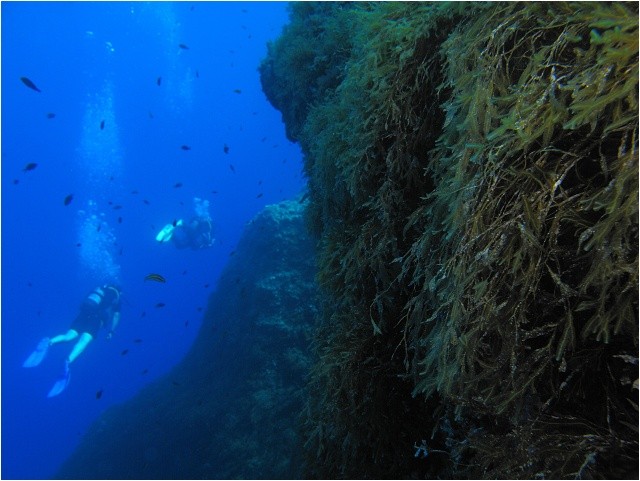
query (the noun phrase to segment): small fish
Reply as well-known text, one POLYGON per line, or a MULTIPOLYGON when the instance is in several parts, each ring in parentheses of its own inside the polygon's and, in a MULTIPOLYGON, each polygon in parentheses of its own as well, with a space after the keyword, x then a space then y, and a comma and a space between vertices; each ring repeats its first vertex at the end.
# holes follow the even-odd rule
POLYGON ((183 186, 184 185, 180 182, 178 182, 172 187, 177 188, 179 188, 183 186))
POLYGON ((19 184, 19 179, 13 179, 13 185, 15 185, 19 184))
POLYGON ((195 73, 196 78, 199 78, 199 72, 197 69, 195 73))
POLYGON ((119 255, 123 255, 123 247, 121 247, 119 251, 119 255))
POLYGON ((224 144, 223 149, 224 153, 227 154, 228 154, 229 150, 229 148, 227 144, 224 144))
POLYGON ((172 381, 172 384, 176 386, 181 386, 179 385, 181 384, 176 381, 172 381))
POLYGON ((146 311, 142 311, 141 315, 139 316, 142 318, 146 316, 146 311))
POLYGON ((191 147, 187 145, 182 145, 181 148, 182 150, 187 151, 191 150, 191 147))
POLYGON ((51 112, 49 113, 47 113, 46 116, 47 119, 52 119, 56 117, 56 114, 51 112))
POLYGON ((148 113, 149 118, 152 119, 154 118, 154 116, 152 112, 150 110, 148 113))
POLYGON ((166 279, 162 276, 160 274, 152 273, 151 273, 144 277, 145 282, 146 281, 153 281, 161 283, 166 283, 166 279))
POLYGON ((23 83, 23 84, 29 88, 38 92, 42 92, 41 91, 31 80, 26 77, 21 77, 20 79, 23 83))
POLYGON ((113 210, 118 210, 122 209, 123 206, 118 204, 118 205, 113 206, 113 210))
POLYGON ((148 369, 144 369, 141 373, 143 375, 147 374, 149 371, 148 369))
POLYGON ((237 172, 235 170, 235 167, 231 164, 229 164, 230 169, 233 173, 237 172))
POLYGON ((173 226, 176 227, 178 222, 177 218, 176 220, 175 218, 172 223, 173 226))
POLYGON ((26 164, 24 168, 23 167, 23 172, 26 172, 34 170, 38 165, 39 164, 35 163, 31 162, 31 163, 26 164))
POLYGON ((136 195, 139 194, 139 191, 135 190, 131 191, 131 195, 132 194, 136 195))
POLYGON ((72 202, 73 198, 73 194, 68 194, 64 199, 64 205, 67 206, 72 202))
POLYGON ((179 48, 187 50, 190 48, 185 44, 179 44, 179 46, 178 44, 179 48))
POLYGON ((188 327, 189 323, 189 322, 187 319, 184 323, 184 326, 187 327, 188 327))
POLYGON ((150 205, 150 202, 148 200, 144 199, 143 201, 146 205, 150 205))
POLYGON ((233 92, 237 94, 241 94, 241 90, 239 89, 234 89, 233 92))
POLYGON ((218 194, 218 191, 216 190, 212 190, 211 193, 214 194, 218 194))
POLYGON ((124 349, 121 353, 122 356, 126 355, 129 351, 128 349, 124 349))
POLYGON ((187 270, 184 270, 182 273, 182 275, 186 275, 187 274, 187 270))
POLYGON ((103 389, 101 389, 96 392, 96 399, 100 399, 101 398, 103 393, 103 389))
POLYGON ((123 219, 121 218, 123 217, 118 217, 118 223, 121 224, 123 219))
POLYGON ((100 124, 100 129, 103 130, 104 130, 105 122, 105 120, 103 119, 100 124))
POLYGON ((162 78, 163 77, 158 77, 156 82, 157 84, 157 86, 161 86, 162 78))
POLYGON ((78 242, 76 245, 76 247, 81 247, 82 245, 82 243, 78 242))
POLYGON ((100 232, 102 224, 100 223, 97 228, 96 231, 96 232, 100 232))
POLYGON ((160 308, 164 307, 165 305, 165 303, 160 302, 158 303, 157 303, 155 307, 160 308))
POLYGON ((256 197, 257 198, 261 198, 263 195, 263 193, 259 193, 256 197))
POLYGON ((209 285, 208 283, 204 285, 204 288, 209 288, 210 284, 209 285))
POLYGON ((232 251, 228 254, 231 256, 235 255, 235 251, 236 253, 235 249, 234 251, 232 251))
POLYGON ((134 339, 133 342, 136 343, 142 343, 143 341, 142 339, 138 338, 136 339, 134 339))

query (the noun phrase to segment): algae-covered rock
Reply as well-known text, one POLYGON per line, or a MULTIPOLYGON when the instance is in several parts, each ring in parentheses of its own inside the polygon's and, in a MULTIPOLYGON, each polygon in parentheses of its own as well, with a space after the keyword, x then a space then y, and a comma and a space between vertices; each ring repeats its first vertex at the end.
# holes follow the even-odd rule
POLYGON ((321 4, 313 4, 305 2, 291 3, 293 11, 297 12, 298 21, 285 26, 284 35, 291 41, 286 44, 279 42, 268 44, 269 54, 260 67, 264 91, 268 96, 272 104, 282 112, 288 138, 293 141, 298 140, 302 126, 310 105, 319 100, 330 90, 336 87, 344 74, 340 68, 350 51, 350 37, 348 33, 349 25, 345 23, 345 17, 333 14, 346 8, 344 4, 336 2, 325 2, 321 4), (322 42, 310 41, 319 36, 324 37, 322 42), (327 30, 327 22, 331 22, 331 28, 327 30))
POLYGON ((465 3, 384 2, 293 7, 290 25, 270 48, 262 74, 263 88, 303 146, 311 202, 308 221, 320 238, 318 279, 323 291, 323 320, 314 341, 319 360, 314 364, 304 416, 308 476, 317 477, 486 477, 495 478, 638 477, 638 4, 622 2, 567 3, 563 2, 465 3), (313 23, 314 52, 324 52, 339 38, 346 49, 338 56, 301 57, 296 54, 309 21, 313 23), (312 94, 291 85, 313 85, 323 67, 335 82, 312 94))
POLYGON ((298 454, 297 421, 305 396, 304 384, 310 363, 309 345, 317 304, 314 276, 314 243, 306 233, 303 216, 304 205, 296 200, 267 207, 249 223, 210 300, 207 312, 194 346, 182 362, 170 374, 149 386, 129 402, 109 409, 94 423, 78 448, 57 474, 58 478, 103 479, 167 479, 292 478, 301 476, 298 454))

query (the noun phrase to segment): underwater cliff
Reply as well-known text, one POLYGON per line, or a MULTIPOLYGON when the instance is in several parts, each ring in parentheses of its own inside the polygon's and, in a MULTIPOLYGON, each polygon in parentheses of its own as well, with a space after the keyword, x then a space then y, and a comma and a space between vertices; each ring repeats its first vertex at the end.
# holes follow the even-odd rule
POLYGON ((305 205, 297 201, 287 201, 276 205, 269 205, 249 223, 212 296, 196 342, 184 360, 169 374, 147 387, 131 401, 107 410, 91 427, 78 448, 56 475, 61 479, 169 479, 288 478, 301 476, 301 460, 297 443, 298 418, 306 398, 305 384, 310 365, 309 345, 317 313, 314 255, 315 244, 306 233, 303 213, 305 205))
POLYGON ((289 138, 302 146, 310 189, 309 226, 320 239, 317 276, 322 298, 321 320, 314 341, 315 355, 301 432, 305 448, 305 477, 324 478, 638 478, 638 3, 618 2, 421 3, 292 3, 290 22, 261 65, 261 82, 272 104, 282 112, 289 138))

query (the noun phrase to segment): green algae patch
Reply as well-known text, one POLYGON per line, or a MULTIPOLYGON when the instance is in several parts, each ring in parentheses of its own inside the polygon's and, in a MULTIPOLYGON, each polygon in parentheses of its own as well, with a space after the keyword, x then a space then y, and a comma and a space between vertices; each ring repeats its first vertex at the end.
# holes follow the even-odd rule
POLYGON ((323 293, 322 321, 315 338, 316 354, 302 426, 309 477, 490 477, 494 478, 637 477, 638 449, 638 9, 634 3, 403 3, 397 2, 293 6, 290 25, 272 46, 261 70, 265 93, 285 114, 294 105, 298 114, 288 129, 303 148, 311 202, 307 221, 319 240, 317 278, 323 293), (340 54, 312 58, 299 70, 291 61, 311 20, 317 52, 327 52, 340 39, 340 54), (293 77, 298 85, 316 86, 311 67, 322 64, 332 81, 313 91, 291 89, 293 77))

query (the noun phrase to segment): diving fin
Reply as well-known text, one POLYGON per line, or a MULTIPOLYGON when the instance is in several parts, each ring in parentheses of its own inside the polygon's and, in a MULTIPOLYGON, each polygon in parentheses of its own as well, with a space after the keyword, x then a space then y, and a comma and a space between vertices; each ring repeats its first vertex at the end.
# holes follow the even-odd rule
POLYGON ((175 226, 172 224, 168 224, 157 234, 156 239, 156 241, 161 242, 167 242, 171 239, 173 232, 175 226))
POLYGON ((53 397, 58 395, 64 391, 68 385, 70 378, 69 361, 65 361, 65 365, 64 372, 61 377, 57 380, 52 388, 49 392, 47 396, 49 398, 53 397))
POLYGON ((49 338, 43 338, 39 343, 37 347, 24 362, 23 365, 25 368, 38 366, 42 361, 46 355, 48 351, 50 340, 49 338))

